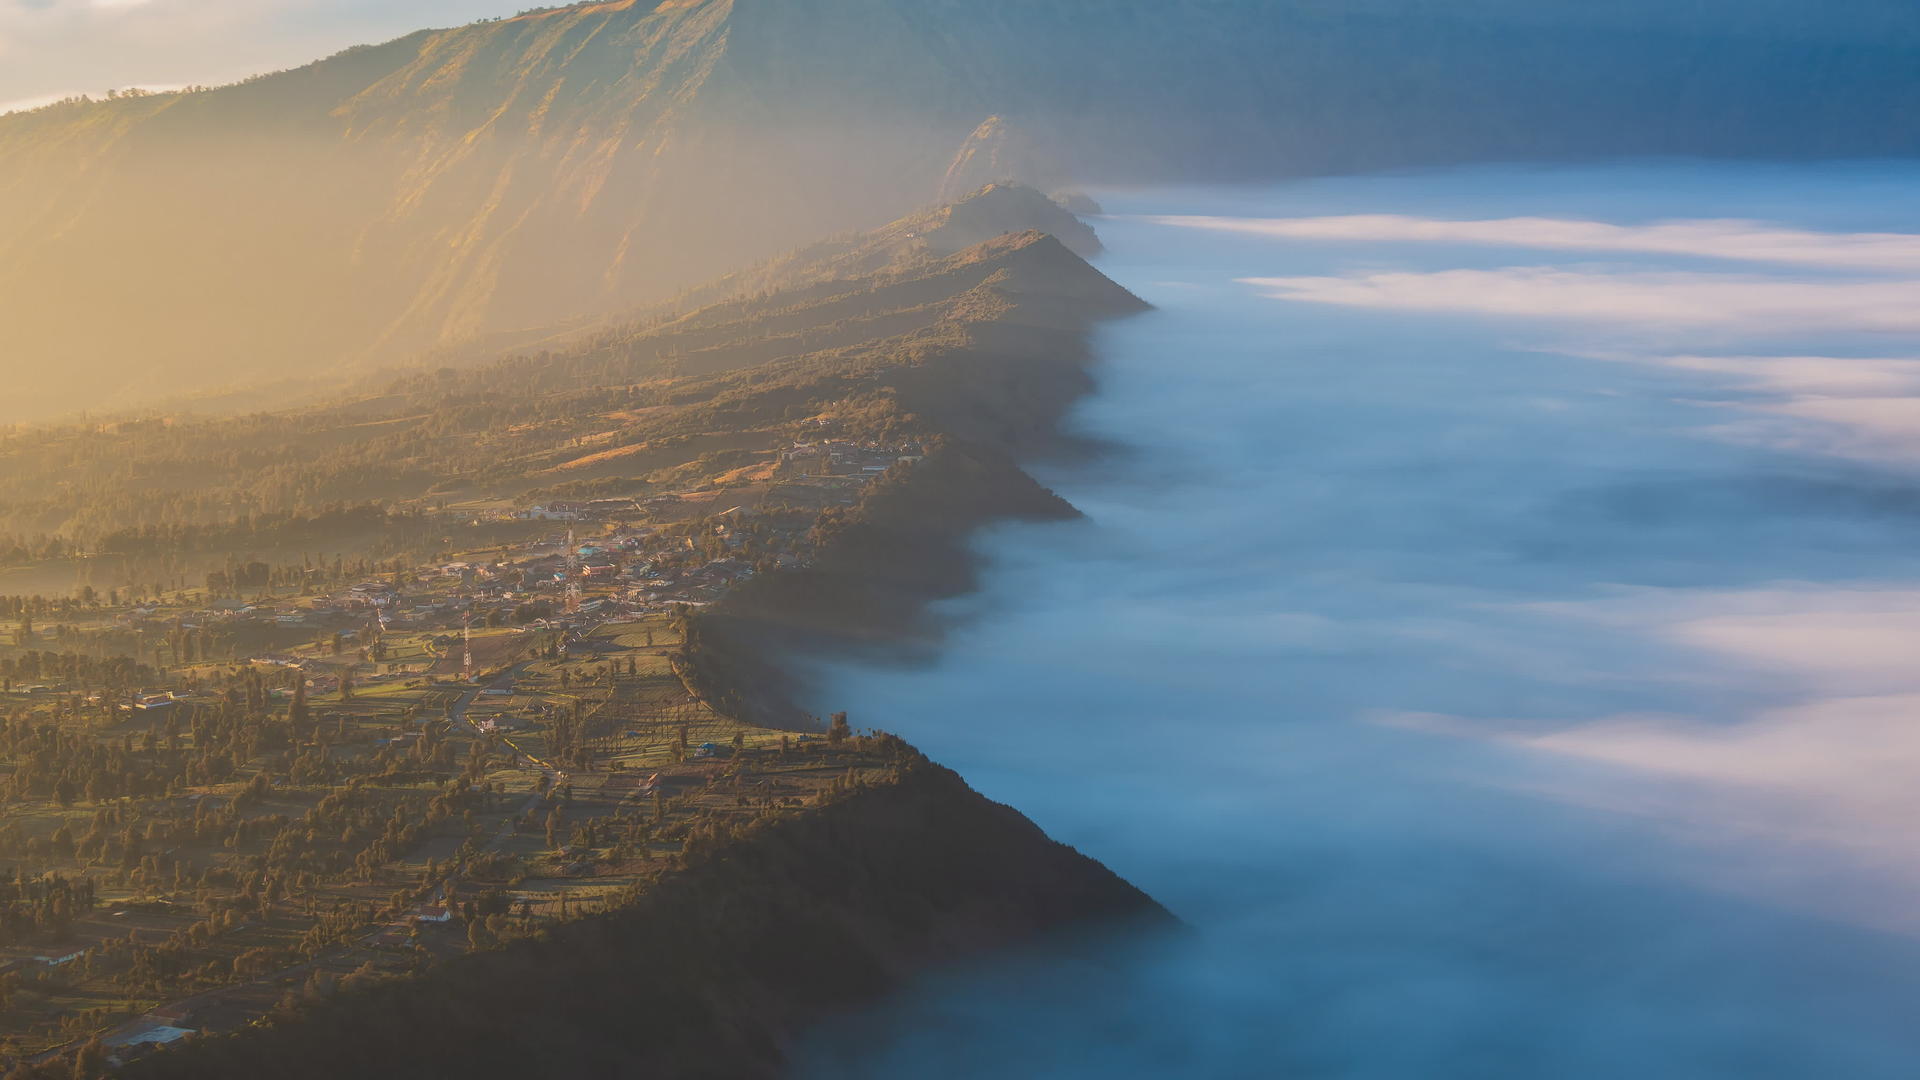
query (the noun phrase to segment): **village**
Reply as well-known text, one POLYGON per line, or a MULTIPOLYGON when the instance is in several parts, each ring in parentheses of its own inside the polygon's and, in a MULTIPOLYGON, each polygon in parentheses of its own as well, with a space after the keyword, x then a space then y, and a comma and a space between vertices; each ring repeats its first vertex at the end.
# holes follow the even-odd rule
POLYGON ((530 537, 517 544, 373 564, 320 557, 264 572, 240 558, 194 587, 23 611, 0 643, 0 1044, 0 1060, 37 1061, 79 1050, 123 1062, 199 1033, 229 1031, 362 980, 392 977, 619 903, 677 864, 690 844, 767 813, 817 800, 888 759, 842 720, 802 733, 739 724, 691 694, 676 669, 684 616, 754 576, 806 565, 810 531, 823 510, 855 504, 867 482, 920 459, 920 446, 796 441, 752 473, 674 493, 471 509, 525 523, 530 537))

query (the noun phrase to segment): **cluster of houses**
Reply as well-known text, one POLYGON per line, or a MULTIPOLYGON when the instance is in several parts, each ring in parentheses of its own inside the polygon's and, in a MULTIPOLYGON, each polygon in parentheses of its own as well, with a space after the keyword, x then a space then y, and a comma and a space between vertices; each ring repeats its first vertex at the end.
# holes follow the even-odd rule
POLYGON ((629 596, 650 604, 673 603, 704 604, 712 601, 733 584, 752 576, 753 568, 741 560, 730 558, 721 558, 694 569, 672 573, 657 571, 645 563, 628 570, 633 582, 629 590, 629 596))
MULTIPOLYGON (((337 662, 326 656, 301 661, 281 651, 293 644, 333 638, 337 651, 356 652, 379 630, 437 631, 440 657, 455 655, 460 628, 505 612, 515 625, 525 624, 528 601, 545 602, 535 625, 562 626, 662 609, 673 604, 706 605, 755 572, 752 564, 738 554, 747 537, 759 534, 740 525, 757 513, 763 491, 694 492, 633 499, 551 502, 530 508, 520 516, 541 520, 611 520, 594 542, 576 545, 570 528, 523 547, 518 557, 508 562, 451 561, 390 579, 371 578, 319 595, 263 602, 220 597, 188 612, 149 605, 129 607, 115 616, 118 623, 147 635, 169 636, 179 631, 221 630, 224 643, 250 642, 251 660, 308 666, 308 687, 322 694, 338 689, 337 662), (718 557, 692 568, 645 561, 641 556, 664 522, 698 512, 725 546, 718 557), (742 502, 714 514, 710 508, 735 494, 742 502), (652 520, 638 521, 624 517, 636 512, 652 520)), ((781 461, 823 471, 796 480, 841 486, 921 456, 921 447, 824 441, 795 444, 780 453, 781 461)), ((157 693, 121 703, 123 708, 147 711, 171 709, 181 698, 157 693)), ((790 568, 803 564, 794 554, 774 553, 776 563, 790 568)), ((405 665, 395 661, 386 670, 397 678, 405 665)))
MULTIPOLYGON (((703 604, 715 600, 722 591, 753 574, 753 566, 738 557, 720 557, 694 569, 664 568, 634 558, 657 530, 653 526, 628 524, 593 542, 575 545, 569 538, 553 537, 529 547, 530 557, 492 566, 455 562, 437 568, 444 578, 460 578, 459 594, 432 601, 395 597, 381 617, 384 625, 457 625, 478 607, 515 604, 541 596, 553 601, 566 594, 571 583, 593 588, 597 596, 581 600, 577 612, 558 612, 545 623, 566 622, 569 615, 603 618, 673 603, 703 604)), ((750 512, 739 506, 714 517, 722 519, 715 527, 732 549, 732 525, 750 512)), ((785 563, 796 565, 798 561, 787 555, 785 563)))
POLYGON ((610 498, 585 501, 570 501, 556 500, 529 507, 515 515, 521 520, 544 521, 568 521, 603 520, 635 514, 642 510, 642 503, 630 498, 610 498))
POLYGON ((784 470, 804 475, 823 476, 873 476, 885 472, 897 463, 920 461, 924 455, 924 448, 917 443, 898 446, 830 440, 814 443, 796 442, 781 452, 779 460, 784 470))

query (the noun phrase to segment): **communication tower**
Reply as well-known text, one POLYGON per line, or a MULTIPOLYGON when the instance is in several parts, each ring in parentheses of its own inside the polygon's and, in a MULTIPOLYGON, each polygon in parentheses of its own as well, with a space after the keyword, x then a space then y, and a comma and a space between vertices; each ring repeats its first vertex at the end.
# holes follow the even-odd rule
POLYGON ((566 611, 571 614, 579 612, 581 603, 579 578, 580 576, 580 562, 574 531, 570 528, 567 535, 566 586, 566 611))

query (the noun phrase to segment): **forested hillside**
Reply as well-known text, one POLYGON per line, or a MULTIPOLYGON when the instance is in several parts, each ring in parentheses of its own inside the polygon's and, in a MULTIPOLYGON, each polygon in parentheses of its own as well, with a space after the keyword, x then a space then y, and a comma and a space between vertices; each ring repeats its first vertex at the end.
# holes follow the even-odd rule
POLYGON ((1099 931, 1172 929, 1176 922, 1158 904, 1099 864, 1048 838, 1018 813, 972 792, 958 777, 891 739, 880 739, 902 762, 886 780, 863 783, 802 812, 770 812, 702 847, 689 844, 685 870, 620 906, 498 949, 462 957, 417 978, 375 982, 303 1008, 289 1009, 232 1037, 197 1041, 130 1066, 125 1075, 149 1080, 447 1076, 533 1080, 591 1075, 748 1078, 785 1076, 789 1048, 810 1024, 872 1001, 920 972, 965 961, 991 949, 1067 940, 1099 931))
POLYGON ((332 380, 345 366, 655 302, 698 281, 837 229, 872 226, 935 197, 1013 172, 1038 182, 1237 178, 1450 161, 1676 152, 1779 156, 1911 153, 1913 7, 1883 0, 1819 6, 1713 0, 1690 5, 1310 0, 673 0, 658 5, 616 0, 415 35, 225 89, 69 104, 0 119, 0 355, 17 360, 0 420, 67 409, 125 408, 225 385, 332 380), (948 174, 968 136, 993 115, 992 140, 948 174))

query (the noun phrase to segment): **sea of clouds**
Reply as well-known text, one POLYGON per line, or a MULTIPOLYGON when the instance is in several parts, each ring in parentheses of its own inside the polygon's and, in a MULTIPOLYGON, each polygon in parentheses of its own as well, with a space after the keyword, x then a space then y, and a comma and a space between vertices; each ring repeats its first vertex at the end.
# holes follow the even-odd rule
POLYGON ((1044 479, 1089 513, 1082 523, 998 530, 982 543, 991 568, 981 594, 956 602, 946 656, 930 669, 842 669, 819 704, 898 731, 1164 900, 1192 929, 1169 939, 1034 956, 929 981, 883 1017, 851 1021, 809 1049, 809 1076, 885 1076, 1768 1077, 1906 1077, 1920 1050, 1904 1007, 1920 988, 1920 612, 1920 328, 1910 313, 1920 236, 1913 166, 1762 167, 1667 163, 1590 169, 1486 169, 1308 182, 1277 189, 1107 193, 1108 271, 1159 307, 1104 334, 1100 391, 1076 422, 1118 448, 1107 460, 1046 469, 1044 479))

